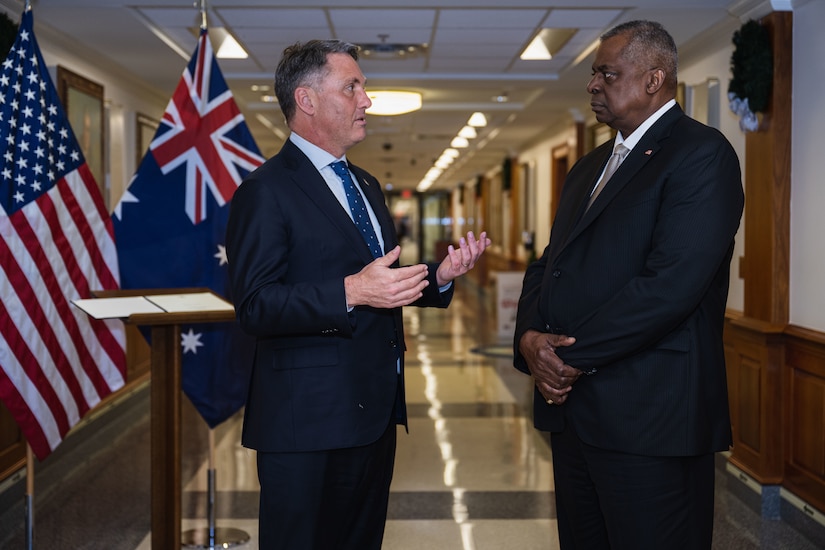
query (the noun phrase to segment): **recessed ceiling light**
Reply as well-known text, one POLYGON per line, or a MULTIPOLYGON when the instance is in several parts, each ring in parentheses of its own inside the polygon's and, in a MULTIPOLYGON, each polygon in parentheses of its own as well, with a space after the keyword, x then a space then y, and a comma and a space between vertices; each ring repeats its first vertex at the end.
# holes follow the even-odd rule
POLYGON ((456 136, 451 142, 450 146, 457 149, 460 148, 467 148, 469 145, 469 141, 465 138, 460 136, 456 136))
POLYGON ((459 132, 458 135, 461 137, 469 139, 474 139, 478 136, 475 128, 466 124, 459 132))
POLYGON ((371 107, 366 110, 367 114, 376 115, 393 116, 408 113, 420 109, 422 105, 422 95, 417 92, 386 90, 376 90, 366 92, 372 103, 371 107))
POLYGON ((479 128, 480 127, 485 127, 487 124, 487 118, 483 113, 479 112, 474 112, 471 116, 467 124, 470 126, 479 128))

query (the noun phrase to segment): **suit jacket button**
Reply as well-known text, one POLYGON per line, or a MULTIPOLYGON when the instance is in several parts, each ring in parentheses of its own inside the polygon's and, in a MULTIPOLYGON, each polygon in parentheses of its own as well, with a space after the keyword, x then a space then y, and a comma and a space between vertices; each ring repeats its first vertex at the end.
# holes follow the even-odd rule
POLYGON ((553 271, 552 276, 555 278, 559 278, 561 275, 561 271, 557 269, 553 271))

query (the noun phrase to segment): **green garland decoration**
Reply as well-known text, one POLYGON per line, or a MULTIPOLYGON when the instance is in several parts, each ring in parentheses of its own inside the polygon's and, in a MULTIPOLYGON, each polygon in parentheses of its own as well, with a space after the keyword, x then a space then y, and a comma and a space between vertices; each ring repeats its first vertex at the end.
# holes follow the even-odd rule
POLYGON ((743 100, 747 100, 750 111, 755 112, 764 112, 767 108, 771 90, 773 73, 772 54, 770 39, 767 29, 754 20, 750 20, 734 33, 732 42, 735 46, 731 59, 731 65, 732 77, 729 84, 728 92, 743 100))

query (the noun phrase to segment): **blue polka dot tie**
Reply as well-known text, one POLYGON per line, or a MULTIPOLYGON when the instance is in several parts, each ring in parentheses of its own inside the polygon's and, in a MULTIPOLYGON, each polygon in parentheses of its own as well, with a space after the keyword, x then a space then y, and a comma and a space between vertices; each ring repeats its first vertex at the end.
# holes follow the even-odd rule
POLYGON ((342 181, 354 223, 362 235, 374 258, 382 257, 383 254, 363 198, 360 192, 352 180, 347 164, 343 161, 337 161, 329 164, 342 181))

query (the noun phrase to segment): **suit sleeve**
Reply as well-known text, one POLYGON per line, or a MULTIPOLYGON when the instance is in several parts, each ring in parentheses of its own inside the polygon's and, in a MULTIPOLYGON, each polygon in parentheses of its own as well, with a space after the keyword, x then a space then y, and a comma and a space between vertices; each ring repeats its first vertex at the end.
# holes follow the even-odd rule
POLYGON ((519 299, 514 337, 514 365, 518 370, 529 374, 529 369, 519 349, 519 343, 523 335, 529 330, 546 331, 545 325, 541 318, 538 307, 542 281, 546 266, 546 259, 550 246, 548 245, 541 257, 529 265, 525 273, 522 285, 522 291, 519 299))
POLYGON ((325 273, 320 262, 314 270, 311 261, 322 262, 317 256, 318 252, 299 239, 298 234, 311 234, 306 221, 295 223, 300 214, 283 202, 286 190, 272 181, 272 172, 260 172, 244 181, 233 197, 227 229, 227 250, 233 300, 240 325, 248 333, 258 336, 308 335, 328 335, 334 333, 345 336, 352 334, 352 320, 347 312, 341 267, 331 268, 325 273))

